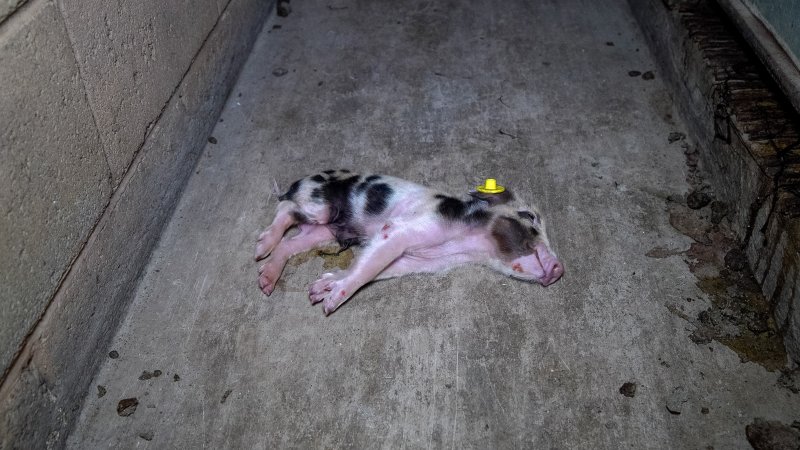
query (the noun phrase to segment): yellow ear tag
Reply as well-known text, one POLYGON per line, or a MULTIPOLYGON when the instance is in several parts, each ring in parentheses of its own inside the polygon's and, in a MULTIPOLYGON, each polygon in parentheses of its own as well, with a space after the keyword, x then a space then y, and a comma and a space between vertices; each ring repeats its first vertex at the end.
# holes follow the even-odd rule
POLYGON ((496 194, 504 192, 505 190, 504 186, 497 185, 496 179, 489 178, 485 180, 484 185, 478 186, 476 188, 478 192, 483 193, 496 194))

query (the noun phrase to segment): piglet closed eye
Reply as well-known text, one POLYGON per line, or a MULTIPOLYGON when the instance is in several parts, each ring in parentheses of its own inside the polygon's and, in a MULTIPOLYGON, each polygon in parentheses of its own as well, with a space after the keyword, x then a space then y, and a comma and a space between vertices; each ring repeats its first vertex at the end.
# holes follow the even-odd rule
POLYGON ((383 175, 359 175, 346 170, 327 170, 294 182, 286 193, 280 196, 275 220, 259 237, 254 257, 264 261, 259 270, 259 287, 267 296, 272 293, 286 263, 291 256, 335 242, 343 246, 360 245, 364 248, 350 268, 339 272, 325 274, 308 288, 311 304, 322 303, 326 315, 332 313, 368 282, 413 273, 437 272, 468 263, 483 264, 515 278, 536 282, 544 286, 554 284, 564 273, 563 266, 550 246, 540 214, 533 209, 519 204, 510 191, 495 196, 472 191, 466 201, 402 179, 383 175), (300 232, 290 238, 283 234, 293 226, 299 227, 300 232))

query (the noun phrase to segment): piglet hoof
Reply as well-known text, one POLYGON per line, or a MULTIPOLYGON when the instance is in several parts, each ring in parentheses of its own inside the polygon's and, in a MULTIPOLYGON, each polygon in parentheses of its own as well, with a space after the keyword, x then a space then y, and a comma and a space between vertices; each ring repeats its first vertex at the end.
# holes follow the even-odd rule
MULTIPOLYGON (((343 283, 342 281, 343 275, 342 271, 335 273, 327 273, 309 286, 309 298, 312 305, 325 301, 328 304, 330 298, 347 298, 347 293, 346 289, 342 287, 343 283)), ((325 308, 326 315, 336 309, 325 308)))
POLYGON ((273 291, 275 287, 275 282, 268 277, 262 274, 259 278, 259 287, 262 291, 262 292, 268 296, 270 296, 273 291))
POLYGON ((319 279, 312 283, 309 287, 309 299, 312 305, 314 305, 324 300, 324 299, 330 292, 333 288, 332 284, 336 281, 332 273, 326 273, 319 279))
POLYGON ((259 286, 263 293, 268 296, 272 293, 281 274, 282 268, 269 258, 266 263, 259 268, 259 286))
POLYGON ((347 300, 348 297, 345 295, 336 295, 332 294, 324 300, 323 305, 323 311, 326 317, 332 313, 347 300))

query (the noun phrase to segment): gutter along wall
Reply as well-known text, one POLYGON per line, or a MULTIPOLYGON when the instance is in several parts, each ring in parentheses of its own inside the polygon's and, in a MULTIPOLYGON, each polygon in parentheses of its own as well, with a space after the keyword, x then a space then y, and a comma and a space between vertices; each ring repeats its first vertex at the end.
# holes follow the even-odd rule
POLYGON ((795 0, 749 0, 750 9, 755 9, 762 19, 769 24, 769 27, 782 43, 785 50, 791 52, 796 64, 800 55, 800 3, 795 0))
POLYGON ((771 76, 793 105, 796 111, 800 112, 800 52, 800 3, 795 1, 773 0, 718 0, 720 5, 736 26, 743 37, 767 69, 771 76))
POLYGON ((751 269, 770 305, 777 327, 782 333, 791 368, 800 365, 800 211, 800 116, 728 18, 720 4, 710 0, 629 0, 630 5, 660 65, 662 74, 672 88, 676 103, 690 128, 705 166, 709 170, 717 198, 732 206, 731 227, 741 240, 751 269))

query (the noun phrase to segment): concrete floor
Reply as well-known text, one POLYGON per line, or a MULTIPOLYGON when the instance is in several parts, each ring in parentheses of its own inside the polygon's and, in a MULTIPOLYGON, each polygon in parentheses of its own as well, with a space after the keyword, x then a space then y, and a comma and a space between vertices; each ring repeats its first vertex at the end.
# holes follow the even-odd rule
POLYGON ((106 393, 89 392, 80 420, 69 440, 71 448, 471 447, 476 448, 748 448, 743 429, 757 417, 791 422, 800 415, 798 395, 775 384, 779 375, 753 363, 742 363, 735 352, 716 342, 697 346, 688 337, 694 326, 669 310, 680 310, 692 317, 710 305, 680 255, 659 259, 644 256, 653 247, 686 249, 692 241, 669 226, 666 197, 684 195, 688 188, 683 150, 666 139, 670 132, 683 131, 662 81, 628 76, 628 70, 652 71, 655 64, 624 1, 563 0, 558 2, 390 1, 294 1, 291 16, 269 20, 213 134, 217 144, 209 144, 146 271, 112 348, 120 357, 108 360, 94 380, 106 393), (270 222, 276 202, 274 183, 285 189, 292 180, 319 170, 340 167, 391 174, 461 194, 491 175, 540 207, 548 220, 551 240, 567 269, 562 281, 548 288, 515 281, 475 266, 443 274, 413 276, 370 284, 329 318, 308 303, 305 289, 333 260, 301 257, 289 263, 277 290, 269 299, 260 293, 252 254, 256 236, 270 222), (125 417, 116 414, 119 400, 137 397, 136 412, 125 417), (618 392, 626 381, 638 384, 634 398, 618 392), (681 415, 670 414, 665 404, 677 404, 681 415), (162 375, 140 381, 144 370, 162 375))

